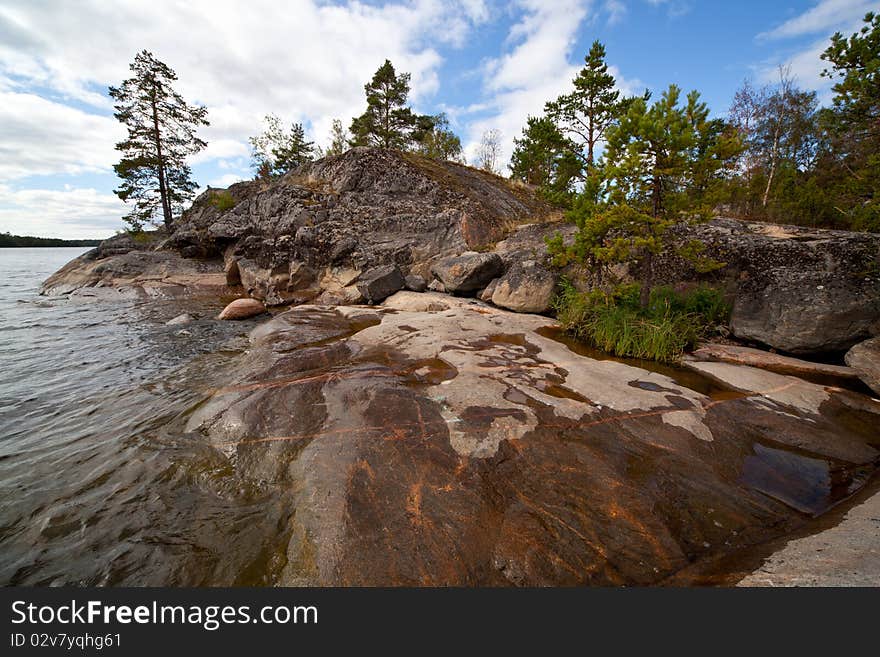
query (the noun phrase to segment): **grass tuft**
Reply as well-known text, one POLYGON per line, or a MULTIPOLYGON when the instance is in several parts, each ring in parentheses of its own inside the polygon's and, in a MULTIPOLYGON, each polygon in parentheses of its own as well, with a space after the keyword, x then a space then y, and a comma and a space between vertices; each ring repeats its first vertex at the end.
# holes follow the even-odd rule
POLYGON ((702 286, 686 294, 679 294, 667 286, 652 290, 648 307, 643 310, 639 304, 639 284, 620 286, 610 293, 599 291, 580 293, 567 280, 563 282, 553 306, 564 329, 579 339, 614 355, 647 359, 665 362, 677 360, 685 350, 693 346, 717 325, 725 322, 729 314, 729 309, 718 290, 702 286))

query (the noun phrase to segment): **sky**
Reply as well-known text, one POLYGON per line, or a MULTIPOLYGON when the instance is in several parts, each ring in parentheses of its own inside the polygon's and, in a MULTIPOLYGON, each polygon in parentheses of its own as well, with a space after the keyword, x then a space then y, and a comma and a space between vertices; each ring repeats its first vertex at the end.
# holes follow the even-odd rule
POLYGON ((528 116, 541 114, 544 103, 567 91, 594 39, 605 43, 608 63, 623 93, 661 92, 671 83, 699 91, 715 116, 725 116, 736 88, 747 78, 759 84, 773 81, 780 65, 789 65, 800 86, 816 90, 825 103, 832 97, 819 55, 834 32, 855 33, 866 11, 880 10, 880 0, 516 0, 435 0, 336 2, 313 0, 79 0, 0 0, 0 232, 62 238, 104 238, 123 228, 124 204, 112 193, 119 183, 111 168, 121 155, 113 149, 125 130, 115 119, 107 88, 130 76, 128 67, 138 50, 147 49, 177 72, 179 90, 188 102, 206 105, 211 125, 199 133, 210 145, 190 161, 199 187, 222 187, 252 176, 248 137, 262 132, 262 117, 271 112, 287 122, 303 122, 309 138, 326 147, 333 118, 347 124, 365 109, 363 86, 387 57, 398 70, 412 73, 410 103, 421 114, 445 112, 472 162, 482 133, 493 128, 501 133, 505 163, 528 116))

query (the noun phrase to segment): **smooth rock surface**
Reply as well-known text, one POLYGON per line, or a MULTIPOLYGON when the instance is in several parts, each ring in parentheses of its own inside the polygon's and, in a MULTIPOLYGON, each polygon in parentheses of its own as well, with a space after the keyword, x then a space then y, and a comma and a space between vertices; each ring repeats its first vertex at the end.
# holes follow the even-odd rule
POLYGON ((846 362, 858 375, 862 381, 880 396, 880 336, 857 344, 848 351, 845 357, 846 362))
POLYGON ((255 299, 246 298, 244 299, 237 299, 228 304, 217 317, 221 320, 237 320, 244 319, 262 314, 266 312, 266 308, 264 304, 255 299))
POLYGON ((858 379, 858 375, 853 368, 844 366, 803 360, 778 354, 763 350, 735 345, 711 343, 703 343, 689 355, 694 359, 701 361, 715 361, 726 362, 766 369, 784 374, 833 377, 841 379, 858 379))
POLYGON ((880 587, 880 494, 875 494, 866 501, 850 510, 840 524, 810 536, 790 541, 785 547, 769 557, 759 569, 742 579, 737 586, 781 587, 802 586, 880 587))
POLYGON ((736 381, 738 391, 683 370, 650 371, 625 363, 582 356, 551 336, 555 323, 546 317, 503 311, 475 300, 402 291, 388 298, 382 308, 301 306, 282 313, 251 331, 251 347, 228 373, 226 387, 212 392, 188 419, 187 430, 227 456, 239 477, 288 492, 290 524, 279 584, 340 585, 549 585, 654 583, 704 557, 780 536, 803 523, 803 513, 820 513, 861 482, 878 461, 876 430, 880 406, 861 396, 811 384, 803 389, 780 375, 724 363, 695 363, 710 369, 713 378, 736 381))

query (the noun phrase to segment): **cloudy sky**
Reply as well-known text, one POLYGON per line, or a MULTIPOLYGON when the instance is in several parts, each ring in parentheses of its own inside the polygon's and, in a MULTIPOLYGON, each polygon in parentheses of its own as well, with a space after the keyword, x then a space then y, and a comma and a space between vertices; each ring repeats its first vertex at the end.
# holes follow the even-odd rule
POLYGON ((128 66, 138 50, 147 49, 178 72, 179 90, 188 101, 207 105, 211 126, 201 133, 210 146, 192 161, 199 185, 224 186, 251 175, 247 137, 260 131, 262 117, 271 111, 287 121, 301 121, 317 144, 326 145, 331 121, 339 117, 346 124, 364 109, 363 85, 385 58, 412 75, 412 104, 419 113, 446 112, 471 157, 484 129, 500 130, 507 155, 527 116, 541 112, 544 102, 565 90, 595 38, 606 43, 609 62, 624 92, 660 91, 670 83, 700 90, 715 114, 725 115, 733 92, 745 77, 759 82, 772 79, 779 64, 789 63, 800 84, 829 98, 819 56, 832 32, 854 32, 866 11, 880 8, 877 0, 516 0, 437 0, 338 2, 310 0, 78 0, 0 0, 0 232, 73 238, 106 237, 122 227, 123 204, 112 194, 117 182, 111 167, 119 158, 113 147, 124 133, 113 117, 107 87, 128 77, 128 66))

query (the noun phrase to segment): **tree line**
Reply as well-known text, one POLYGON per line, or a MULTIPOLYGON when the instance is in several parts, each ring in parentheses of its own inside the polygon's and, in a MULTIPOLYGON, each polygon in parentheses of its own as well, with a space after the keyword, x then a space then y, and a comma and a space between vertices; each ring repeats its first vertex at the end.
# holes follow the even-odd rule
POLYGON ((57 238, 45 238, 29 236, 23 236, 13 235, 8 231, 0 234, 0 248, 19 247, 91 247, 98 246, 102 240, 92 239, 68 240, 57 238))
MULTIPOLYGON (((512 178, 536 187, 547 200, 560 206, 579 228, 575 245, 555 245, 557 257, 601 265, 624 259, 637 259, 649 272, 652 256, 662 248, 665 231, 674 223, 719 212, 743 218, 860 230, 880 230, 877 196, 880 173, 880 17, 869 12, 860 31, 850 36, 835 34, 821 58, 828 64, 823 75, 834 81, 832 106, 819 108, 816 93, 799 88, 787 69, 781 69, 777 83, 760 87, 746 81, 736 93, 726 118, 714 118, 696 90, 686 94, 672 84, 655 100, 649 92, 633 97, 622 96, 607 65, 604 45, 593 43, 569 91, 546 103, 542 116, 530 117, 518 138, 508 167, 512 178)), ((122 182, 115 193, 132 208, 124 218, 134 230, 159 218, 168 226, 198 189, 186 160, 207 146, 196 132, 208 124, 206 108, 188 104, 173 88, 177 75, 145 49, 131 63, 132 77, 109 89, 117 119, 127 127, 127 138, 115 146, 123 155, 114 168, 122 182)), ((364 88, 367 108, 346 127, 340 119, 333 120, 328 147, 323 149, 308 140, 301 122, 286 128, 275 114, 266 116, 264 132, 249 139, 256 178, 276 177, 318 157, 339 154, 356 145, 407 150, 431 158, 465 163, 460 138, 454 133, 445 114, 419 115, 409 106, 410 74, 397 72, 387 59, 364 88)), ((500 174, 501 134, 496 130, 486 130, 477 149, 476 166, 500 174)))

